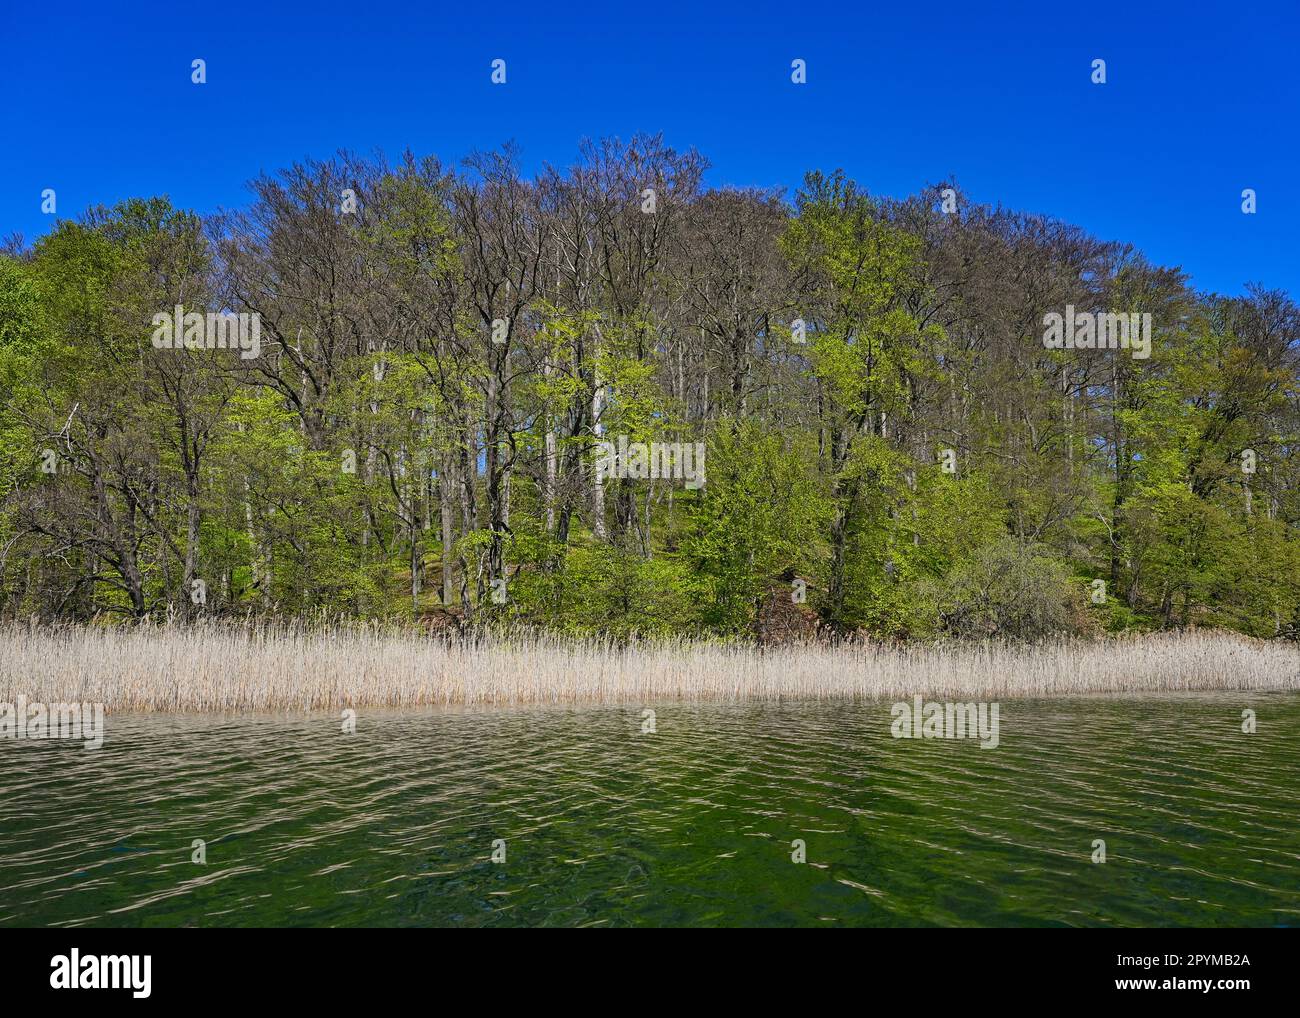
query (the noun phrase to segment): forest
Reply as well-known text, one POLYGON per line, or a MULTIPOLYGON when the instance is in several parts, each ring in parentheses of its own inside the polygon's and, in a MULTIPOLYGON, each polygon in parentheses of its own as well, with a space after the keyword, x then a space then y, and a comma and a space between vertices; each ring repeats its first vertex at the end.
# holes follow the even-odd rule
POLYGON ((706 158, 652 136, 582 142, 573 165, 526 174, 513 146, 448 163, 413 154, 309 160, 252 180, 247 205, 198 215, 156 195, 89 210, 32 243, 13 235, 0 253, 0 618, 65 622, 317 617, 402 618, 458 628, 507 622, 575 636, 677 635, 749 640, 775 612, 825 633, 885 640, 1010 639, 1215 626, 1263 638, 1300 639, 1300 310, 1289 294, 1247 284, 1235 297, 1197 291, 1183 272, 1056 219, 977 202, 946 180, 903 200, 871 195, 840 171, 809 172, 797 191, 705 186, 706 158), (1045 342, 1045 320, 1068 314, 1147 323, 1149 351, 1045 342), (700 483, 597 463, 615 445, 699 450, 700 483), (159 315, 182 315, 174 345, 157 343, 159 315), (213 318, 244 343, 210 342, 213 318))

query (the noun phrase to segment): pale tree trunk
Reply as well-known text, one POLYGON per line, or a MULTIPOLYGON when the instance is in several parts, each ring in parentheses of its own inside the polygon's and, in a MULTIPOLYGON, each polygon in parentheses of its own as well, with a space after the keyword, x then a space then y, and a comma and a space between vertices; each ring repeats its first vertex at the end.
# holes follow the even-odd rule
MULTIPOLYGON (((554 425, 554 413, 548 408, 546 416, 546 426, 544 442, 545 468, 544 501, 546 534, 549 538, 555 534, 555 526, 557 487, 557 438, 554 425)), ((549 382, 554 373, 554 367, 551 360, 548 356, 544 364, 543 372, 549 382)))
MULTIPOLYGON (((603 540, 607 538, 605 523, 605 490, 603 481, 596 467, 596 462, 593 458, 593 532, 597 538, 603 540)), ((603 385, 598 374, 593 374, 592 417, 594 430, 599 441, 604 437, 604 429, 600 420, 605 404, 605 395, 603 385)))
POLYGON ((442 549, 442 598, 444 606, 450 606, 454 599, 454 587, 455 559, 453 545, 453 484, 446 468, 449 457, 444 463, 444 469, 439 471, 439 494, 442 549))

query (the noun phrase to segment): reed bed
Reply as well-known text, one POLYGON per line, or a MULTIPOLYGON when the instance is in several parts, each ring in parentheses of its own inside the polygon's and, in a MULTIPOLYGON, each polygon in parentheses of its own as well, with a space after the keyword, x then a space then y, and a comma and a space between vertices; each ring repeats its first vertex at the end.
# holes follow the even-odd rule
POLYGON ((1173 691, 1300 689, 1300 651, 1293 644, 1260 641, 1222 632, 1200 631, 1024 646, 1002 644, 941 646, 852 644, 771 647, 668 640, 626 644, 534 634, 444 638, 374 626, 327 628, 223 626, 46 627, 17 625, 0 626, 0 701, 99 702, 112 712, 272 711, 441 705, 620 702, 907 698, 913 695, 971 700, 1173 691))

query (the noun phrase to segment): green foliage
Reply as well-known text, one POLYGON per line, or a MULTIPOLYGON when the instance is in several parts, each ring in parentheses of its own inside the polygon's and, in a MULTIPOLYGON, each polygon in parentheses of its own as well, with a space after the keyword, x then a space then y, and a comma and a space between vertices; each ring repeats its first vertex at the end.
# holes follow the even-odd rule
POLYGON ((691 576, 672 555, 647 559, 633 552, 603 545, 590 545, 570 550, 561 573, 524 572, 511 581, 511 595, 520 618, 538 621, 553 629, 577 635, 644 636, 666 636, 690 630, 696 611, 691 596, 691 576))
POLYGON ((757 422, 724 420, 714 433, 708 448, 707 484, 688 505, 681 544, 683 557, 689 562, 701 623, 713 630, 730 635, 747 631, 754 623, 761 596, 772 578, 786 572, 810 572, 817 569, 819 536, 824 532, 831 508, 824 487, 813 468, 815 458, 808 444, 765 431, 757 422))
POLYGON ((1082 589, 1063 566, 1041 550, 1009 538, 980 548, 941 579, 925 585, 925 597, 934 604, 941 633, 960 638, 1035 640, 1062 633, 1079 633, 1088 630, 1082 589))
POLYGON ((1220 625, 1259 637, 1300 637, 1300 310, 1286 294, 1254 289, 1235 299, 1193 293, 1182 276, 1053 221, 963 203, 963 215, 941 216, 924 196, 898 203, 873 198, 841 173, 810 173, 791 206, 771 192, 702 190, 700 157, 643 138, 585 147, 579 165, 524 180, 511 150, 473 157, 462 172, 409 156, 396 166, 344 156, 255 180, 252 207, 205 221, 161 198, 135 199, 61 223, 31 249, 0 258, 0 616, 195 615, 189 584, 204 580, 209 614, 448 615, 470 623, 520 623, 585 634, 751 635, 796 578, 808 585, 805 612, 834 628, 886 638, 1037 638, 1064 632, 1220 625), (1152 353, 1044 349, 1040 317, 1065 306, 1152 314, 1152 353), (177 306, 260 315, 262 352, 156 350, 150 342, 152 316, 177 306), (618 440, 705 444, 704 486, 692 491, 677 477, 595 477, 596 444, 618 440), (645 216, 636 195, 653 183, 658 211, 645 216), (1087 602, 1092 580, 1107 584, 1105 604, 1087 602), (340 209, 341 188, 355 190, 357 210, 340 209))

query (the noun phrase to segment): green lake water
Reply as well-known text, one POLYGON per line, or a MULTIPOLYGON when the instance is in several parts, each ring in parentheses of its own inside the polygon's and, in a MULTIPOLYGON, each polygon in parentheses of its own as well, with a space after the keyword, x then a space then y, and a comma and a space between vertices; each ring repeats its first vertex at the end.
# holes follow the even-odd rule
POLYGON ((636 926, 910 926, 915 925, 1294 926, 1300 914, 1300 695, 1235 693, 1001 702, 998 748, 967 740, 892 738, 889 703, 655 704, 655 733, 643 734, 642 705, 359 712, 355 734, 343 734, 335 716, 109 716, 104 747, 88 752, 77 742, 0 740, 0 925, 109 926, 636 926), (1242 734, 1244 708, 1256 711, 1258 731, 1242 734), (206 863, 192 862, 194 839, 206 841, 206 863), (1097 838, 1106 841, 1106 862, 1092 862, 1097 838), (792 861, 796 839, 805 843, 806 863, 792 861), (491 860, 497 841, 504 841, 505 862, 491 860))

